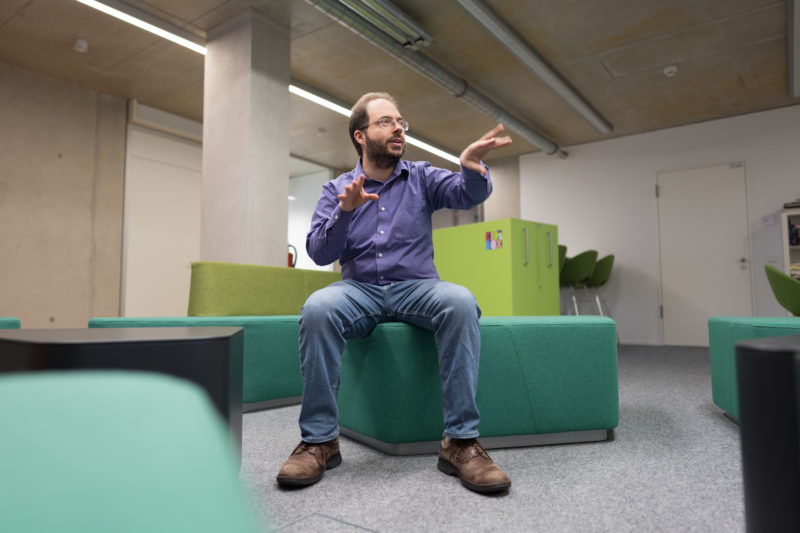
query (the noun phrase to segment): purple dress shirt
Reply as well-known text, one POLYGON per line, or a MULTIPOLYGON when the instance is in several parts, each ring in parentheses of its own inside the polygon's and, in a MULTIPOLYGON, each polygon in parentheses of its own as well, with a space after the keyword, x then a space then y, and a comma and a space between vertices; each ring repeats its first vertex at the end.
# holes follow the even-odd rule
POLYGON ((360 160, 354 169, 325 184, 315 210, 306 242, 307 253, 318 265, 327 265, 338 259, 342 267, 342 278, 380 285, 415 279, 439 278, 434 263, 431 214, 440 208, 468 209, 487 199, 493 189, 487 168, 485 177, 479 173, 462 167, 461 172, 453 172, 431 166, 430 163, 399 161, 389 178, 384 182, 365 178, 364 192, 380 195, 378 200, 369 202, 351 212, 344 212, 339 207, 338 195, 343 193, 345 187, 364 172, 360 160))

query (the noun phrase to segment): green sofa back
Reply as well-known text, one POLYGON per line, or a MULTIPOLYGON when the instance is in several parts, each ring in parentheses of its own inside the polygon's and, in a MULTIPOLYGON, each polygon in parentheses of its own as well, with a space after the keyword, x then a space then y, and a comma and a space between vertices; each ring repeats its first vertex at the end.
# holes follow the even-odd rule
POLYGON ((192 263, 188 316, 248 316, 271 315, 297 315, 310 294, 342 278, 338 272, 307 270, 293 268, 206 261, 192 263))
POLYGON ((4 317, 0 316, 0 329, 20 329, 21 325, 21 321, 17 318, 13 317, 4 317))

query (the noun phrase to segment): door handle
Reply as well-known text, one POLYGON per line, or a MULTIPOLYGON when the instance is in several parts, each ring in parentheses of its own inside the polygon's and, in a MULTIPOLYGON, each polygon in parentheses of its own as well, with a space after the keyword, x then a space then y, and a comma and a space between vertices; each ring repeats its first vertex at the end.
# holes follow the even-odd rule
POLYGON ((553 265, 554 254, 553 241, 553 236, 552 232, 547 232, 549 238, 550 250, 549 263, 548 268, 552 267, 553 265))
POLYGON ((525 236, 526 244, 525 242, 526 257, 525 261, 524 266, 527 266, 529 263, 529 235, 528 228, 523 228, 524 234, 525 232, 525 236))

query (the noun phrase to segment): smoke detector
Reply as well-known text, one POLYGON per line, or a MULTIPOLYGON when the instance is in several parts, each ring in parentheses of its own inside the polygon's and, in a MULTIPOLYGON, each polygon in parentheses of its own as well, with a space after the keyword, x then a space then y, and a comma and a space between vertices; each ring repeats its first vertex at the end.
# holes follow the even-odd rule
POLYGON ((664 66, 663 72, 665 76, 669 78, 673 77, 677 74, 678 70, 678 66, 676 65, 669 65, 665 67, 664 66))
POLYGON ((80 38, 76 38, 74 42, 73 49, 77 52, 84 53, 88 51, 88 42, 84 39, 80 38))

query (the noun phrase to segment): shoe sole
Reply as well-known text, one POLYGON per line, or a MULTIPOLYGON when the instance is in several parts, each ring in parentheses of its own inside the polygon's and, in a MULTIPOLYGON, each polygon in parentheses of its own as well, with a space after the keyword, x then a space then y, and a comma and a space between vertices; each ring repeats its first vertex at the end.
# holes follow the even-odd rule
POLYGON ((338 452, 330 457, 326 463, 326 467, 316 475, 306 478, 296 478, 281 476, 277 476, 277 481, 279 485, 293 487, 302 487, 311 485, 321 480, 326 470, 332 469, 338 466, 342 463, 342 458, 340 452, 338 452))
POLYGON ((455 476, 459 478, 462 485, 466 488, 475 492, 482 493, 494 493, 504 491, 511 487, 511 481, 507 482, 490 485, 475 485, 463 479, 460 474, 458 469, 448 461, 440 457, 439 456, 437 467, 440 471, 448 475, 455 476))

